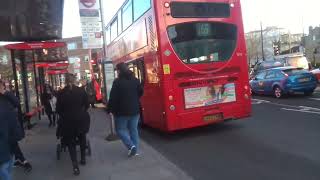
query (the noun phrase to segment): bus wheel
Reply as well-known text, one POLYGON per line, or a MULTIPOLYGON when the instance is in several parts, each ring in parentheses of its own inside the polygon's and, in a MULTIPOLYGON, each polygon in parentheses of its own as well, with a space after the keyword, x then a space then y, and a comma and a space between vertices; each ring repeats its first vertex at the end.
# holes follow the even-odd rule
POLYGON ((273 89, 273 93, 275 98, 279 98, 278 99, 283 97, 283 93, 282 89, 278 86, 275 86, 273 89))

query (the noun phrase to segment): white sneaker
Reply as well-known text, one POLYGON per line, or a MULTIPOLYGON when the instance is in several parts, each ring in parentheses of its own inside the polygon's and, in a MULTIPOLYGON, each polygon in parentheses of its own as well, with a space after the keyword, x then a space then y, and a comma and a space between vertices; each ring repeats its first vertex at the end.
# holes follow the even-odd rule
POLYGON ((129 151, 128 154, 129 157, 135 156, 137 154, 137 150, 136 146, 132 146, 129 151))

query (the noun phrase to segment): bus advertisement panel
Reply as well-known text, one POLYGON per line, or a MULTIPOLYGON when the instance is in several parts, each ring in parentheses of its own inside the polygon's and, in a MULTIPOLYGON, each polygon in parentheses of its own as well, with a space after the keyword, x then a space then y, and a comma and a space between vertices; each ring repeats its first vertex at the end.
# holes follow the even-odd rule
POLYGON ((216 104, 220 104, 225 103, 232 102, 236 101, 235 87, 235 83, 230 83, 228 84, 222 85, 218 85, 202 87, 185 89, 184 90, 185 108, 187 109, 200 107, 209 106, 216 104))

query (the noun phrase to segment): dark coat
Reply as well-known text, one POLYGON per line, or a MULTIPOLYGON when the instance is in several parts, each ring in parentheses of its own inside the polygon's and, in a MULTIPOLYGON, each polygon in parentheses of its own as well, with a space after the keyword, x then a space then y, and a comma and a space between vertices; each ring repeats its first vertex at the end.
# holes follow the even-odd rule
POLYGON ((11 158, 13 153, 11 149, 11 146, 15 143, 20 140, 24 137, 23 131, 18 121, 17 111, 15 109, 17 106, 17 102, 19 102, 15 96, 9 93, 4 95, 0 93, 0 148, 0 164, 7 162, 11 158))
POLYGON ((94 104, 96 101, 96 91, 94 85, 94 83, 92 82, 88 82, 86 86, 85 87, 86 92, 88 96, 88 100, 90 104, 94 104))
POLYGON ((110 112, 117 116, 127 116, 136 115, 140 113, 140 98, 143 94, 143 89, 138 79, 131 75, 126 74, 122 75, 120 73, 119 78, 118 78, 114 80, 111 90, 107 108, 109 113, 110 112))
POLYGON ((53 113, 50 103, 50 98, 51 100, 52 95, 46 92, 44 92, 41 96, 41 100, 42 104, 44 107, 47 114, 49 114, 53 113))
POLYGON ((89 132, 90 124, 90 117, 87 111, 89 107, 87 95, 83 88, 75 86, 71 88, 67 86, 60 92, 57 101, 57 111, 60 117, 58 124, 58 129, 57 136, 68 137, 77 136, 78 134, 87 133, 89 132))

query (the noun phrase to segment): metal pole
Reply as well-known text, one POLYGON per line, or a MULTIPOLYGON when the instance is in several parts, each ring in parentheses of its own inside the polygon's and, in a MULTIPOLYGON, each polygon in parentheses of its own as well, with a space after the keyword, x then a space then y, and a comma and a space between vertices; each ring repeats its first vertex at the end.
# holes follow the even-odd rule
POLYGON ((101 0, 99 0, 100 4, 101 20, 102 27, 103 41, 103 52, 102 69, 103 73, 102 74, 102 79, 104 80, 102 80, 104 88, 105 99, 106 103, 108 101, 107 92, 106 80, 105 73, 105 66, 104 62, 106 59, 107 52, 106 47, 107 43, 106 45, 106 38, 104 29, 105 29, 104 15, 103 5, 103 1, 101 0))
MULTIPOLYGON (((35 86, 36 94, 37 98, 36 96, 37 104, 38 109, 40 106, 40 98, 38 88, 38 80, 36 68, 35 59, 35 55, 34 51, 32 51, 33 57, 33 64, 34 74, 35 86)), ((40 121, 41 119, 41 113, 38 113, 38 117, 40 121)))
MULTIPOLYGON (((105 78, 106 80, 105 73, 105 65, 104 61, 106 60, 107 51, 106 50, 106 37, 104 32, 105 25, 103 17, 104 17, 103 5, 102 0, 99 0, 100 5, 101 19, 102 28, 103 38, 103 53, 104 51, 103 60, 103 64, 102 68, 103 72, 103 83, 105 90, 104 89, 106 103, 108 101, 107 94, 107 88, 105 78)), ((110 116, 110 133, 106 138, 107 141, 113 141, 118 140, 118 136, 116 135, 115 128, 114 116, 111 113, 110 116)))
POLYGON ((114 116, 110 113, 109 115, 110 119, 109 117, 110 121, 110 133, 106 138, 107 141, 115 141, 119 139, 119 138, 116 133, 115 130, 115 125, 114 116))
POLYGON ((15 91, 16 97, 17 97, 19 101, 18 108, 18 118, 20 123, 23 130, 24 131, 22 111, 21 105, 20 100, 21 102, 20 95, 18 85, 18 80, 16 66, 14 52, 14 50, 11 50, 11 55, 12 67, 13 73, 15 84, 15 91))
POLYGON ((265 60, 264 49, 264 39, 263 35, 262 22, 260 22, 261 32, 261 42, 262 50, 262 54, 263 62, 265 60))
POLYGON ((25 104, 25 111, 28 112, 30 111, 29 102, 29 93, 28 89, 29 85, 28 81, 27 64, 25 59, 25 55, 24 53, 26 52, 22 51, 20 55, 21 71, 22 82, 24 95, 26 97, 24 98, 25 104))

